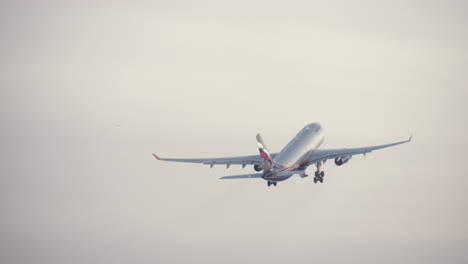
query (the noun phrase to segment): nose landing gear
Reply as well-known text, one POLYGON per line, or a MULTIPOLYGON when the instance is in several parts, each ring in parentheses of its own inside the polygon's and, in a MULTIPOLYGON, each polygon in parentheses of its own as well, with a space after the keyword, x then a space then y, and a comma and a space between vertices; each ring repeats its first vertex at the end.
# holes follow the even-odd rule
POLYGON ((268 187, 270 187, 270 185, 276 186, 277 184, 277 182, 268 181, 267 184, 268 187))

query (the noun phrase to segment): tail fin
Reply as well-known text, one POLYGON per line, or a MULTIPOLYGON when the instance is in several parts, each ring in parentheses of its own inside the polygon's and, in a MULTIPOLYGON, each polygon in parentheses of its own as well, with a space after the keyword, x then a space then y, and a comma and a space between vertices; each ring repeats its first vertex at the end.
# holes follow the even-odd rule
POLYGON ((260 134, 257 134, 256 139, 257 139, 260 155, 262 159, 262 167, 265 173, 266 172, 271 170, 271 168, 272 160, 268 150, 267 149, 260 134))

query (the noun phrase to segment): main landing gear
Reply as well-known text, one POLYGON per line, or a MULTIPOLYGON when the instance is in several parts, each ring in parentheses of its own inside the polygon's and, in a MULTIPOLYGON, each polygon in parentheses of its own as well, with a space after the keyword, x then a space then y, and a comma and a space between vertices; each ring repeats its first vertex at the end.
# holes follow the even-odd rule
POLYGON ((268 187, 270 187, 270 185, 276 186, 277 184, 277 182, 268 181, 267 184, 268 187))
POLYGON ((323 179, 325 175, 324 171, 321 170, 321 166, 322 164, 323 163, 319 162, 317 164, 316 162, 317 171, 315 172, 314 183, 321 182, 319 183, 323 183, 323 179))

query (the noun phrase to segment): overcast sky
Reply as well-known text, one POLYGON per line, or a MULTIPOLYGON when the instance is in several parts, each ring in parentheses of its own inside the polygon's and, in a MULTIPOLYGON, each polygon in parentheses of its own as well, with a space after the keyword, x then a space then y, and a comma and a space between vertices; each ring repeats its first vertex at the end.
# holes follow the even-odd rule
POLYGON ((468 79, 468 5, 461 1, 199 1, 4 1, 0 2, 0 263, 220 263, 468 263, 467 170, 465 164, 468 153, 467 125, 468 79), (260 132, 271 152, 278 152, 302 127, 311 122, 322 123, 326 136, 323 148, 359 147, 402 140, 414 134, 413 142, 357 157, 339 168, 329 161, 324 168, 326 175, 324 184, 314 184, 312 177, 302 179, 296 176, 269 189, 261 179, 220 181, 221 176, 253 172, 252 166, 244 169, 158 162, 151 155, 152 151, 163 157, 215 157, 257 154, 255 135, 260 132))

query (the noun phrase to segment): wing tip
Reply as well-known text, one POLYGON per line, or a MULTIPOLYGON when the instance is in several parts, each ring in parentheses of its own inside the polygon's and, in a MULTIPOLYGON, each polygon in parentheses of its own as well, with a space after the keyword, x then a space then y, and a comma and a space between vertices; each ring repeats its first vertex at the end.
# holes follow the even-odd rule
POLYGON ((160 160, 160 157, 158 156, 154 153, 151 154, 158 160, 160 160))
POLYGON ((413 137, 413 134, 411 134, 408 140, 408 142, 411 142, 413 137))

